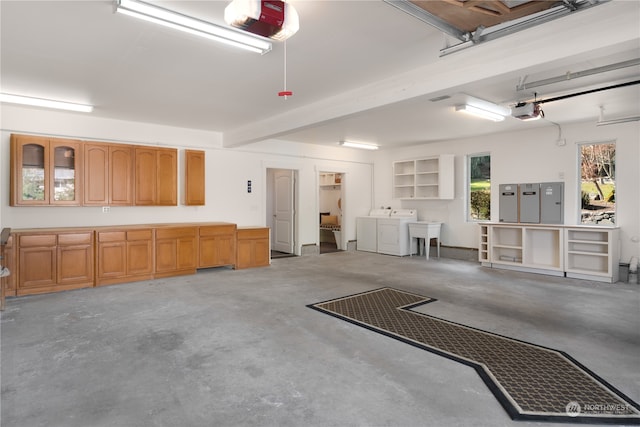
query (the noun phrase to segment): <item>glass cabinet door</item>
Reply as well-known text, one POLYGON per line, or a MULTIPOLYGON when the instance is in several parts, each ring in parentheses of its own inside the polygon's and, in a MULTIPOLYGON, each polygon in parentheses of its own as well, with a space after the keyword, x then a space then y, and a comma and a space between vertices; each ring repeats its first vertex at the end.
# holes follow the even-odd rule
POLYGON ((20 196, 22 201, 46 202, 48 195, 46 189, 45 172, 46 146, 42 144, 32 143, 28 143, 21 146, 22 153, 21 172, 21 186, 22 190, 20 196))
POLYGON ((81 205, 81 200, 81 161, 81 142, 75 140, 53 139, 37 136, 12 134, 11 140, 10 206, 41 205, 81 205))
POLYGON ((80 187, 81 181, 79 171, 81 148, 79 141, 67 140, 51 140, 50 145, 50 169, 51 173, 50 204, 63 204, 78 205, 81 195, 80 187))
POLYGON ((63 146, 57 146, 53 151, 54 160, 53 177, 53 201, 66 201, 75 200, 75 148, 63 146))

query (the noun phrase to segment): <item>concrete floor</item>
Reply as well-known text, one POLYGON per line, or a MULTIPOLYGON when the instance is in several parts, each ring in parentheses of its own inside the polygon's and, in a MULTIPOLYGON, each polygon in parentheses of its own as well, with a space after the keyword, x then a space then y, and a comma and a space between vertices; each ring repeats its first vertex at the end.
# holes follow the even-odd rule
POLYGON ((430 314, 566 352, 636 401, 640 401, 640 312, 640 285, 618 284, 614 285, 484 268, 477 263, 447 259, 402 258, 361 252, 348 251, 315 256, 275 259, 269 268, 236 271, 226 268, 204 270, 190 276, 9 299, 1 323, 2 427, 206 426, 549 426, 553 424, 512 421, 473 369, 305 307, 309 304, 389 285, 439 299, 419 309, 430 314))

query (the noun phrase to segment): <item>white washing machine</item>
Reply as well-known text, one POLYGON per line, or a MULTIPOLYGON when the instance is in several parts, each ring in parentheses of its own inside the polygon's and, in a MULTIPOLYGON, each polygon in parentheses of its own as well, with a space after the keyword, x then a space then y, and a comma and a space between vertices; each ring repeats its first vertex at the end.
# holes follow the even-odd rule
POLYGON ((359 217, 356 218, 356 240, 356 249, 360 251, 377 252, 378 250, 378 243, 377 245, 378 233, 377 228, 378 220, 382 218, 389 218, 392 209, 374 209, 370 211, 369 216, 359 217))
POLYGON ((416 252, 416 243, 410 237, 408 223, 417 221, 417 210, 413 209, 396 209, 391 211, 389 218, 379 218, 377 225, 378 236, 377 241, 377 253, 401 256, 409 255, 416 252))

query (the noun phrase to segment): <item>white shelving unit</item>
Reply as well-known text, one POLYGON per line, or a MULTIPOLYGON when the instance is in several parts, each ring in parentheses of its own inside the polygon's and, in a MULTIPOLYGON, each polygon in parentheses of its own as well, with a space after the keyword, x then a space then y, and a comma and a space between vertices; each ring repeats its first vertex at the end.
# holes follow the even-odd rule
POLYGON ((397 161, 393 163, 393 198, 400 199, 420 199, 424 200, 433 199, 454 199, 454 155, 445 154, 437 156, 412 160, 397 161))
POLYGON ((342 180, 342 173, 321 173, 320 175, 319 184, 321 188, 327 188, 340 187, 342 180))
POLYGON ((489 234, 489 227, 481 224, 480 227, 480 232, 479 255, 479 262, 486 266, 490 266, 490 262, 489 249, 490 245, 489 234))
POLYGON ((573 226, 534 224, 500 224, 480 224, 479 261, 485 266, 509 269, 613 283, 618 280, 618 229, 610 227, 573 226))
POLYGON ((601 277, 607 280, 617 281, 618 277, 618 229, 606 230, 593 230, 582 228, 565 228, 567 248, 565 255, 566 271, 567 277, 593 279, 593 277, 601 277))

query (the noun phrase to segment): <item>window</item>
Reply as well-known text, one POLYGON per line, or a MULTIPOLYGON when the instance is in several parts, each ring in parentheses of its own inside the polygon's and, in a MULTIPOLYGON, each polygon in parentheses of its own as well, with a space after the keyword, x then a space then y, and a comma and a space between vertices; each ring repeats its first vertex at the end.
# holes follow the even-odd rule
POLYGON ((482 154, 472 155, 468 156, 467 172, 468 180, 468 202, 467 209, 469 221, 483 221, 490 220, 491 216, 491 158, 490 154, 484 153, 482 154))
POLYGON ((581 215, 581 224, 610 225, 615 224, 615 154, 616 148, 615 143, 579 144, 580 177, 581 215))

